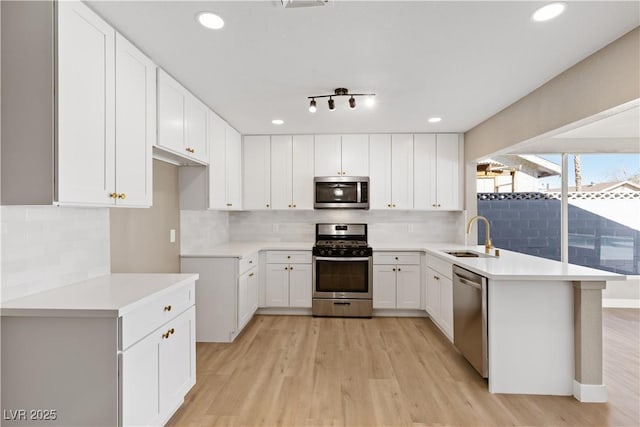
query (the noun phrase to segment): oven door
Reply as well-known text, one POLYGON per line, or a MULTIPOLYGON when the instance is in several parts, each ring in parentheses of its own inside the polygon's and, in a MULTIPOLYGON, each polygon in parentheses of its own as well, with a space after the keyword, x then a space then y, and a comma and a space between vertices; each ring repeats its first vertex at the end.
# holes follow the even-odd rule
POLYGON ((372 299, 372 257, 319 257, 313 256, 313 298, 337 298, 372 299))

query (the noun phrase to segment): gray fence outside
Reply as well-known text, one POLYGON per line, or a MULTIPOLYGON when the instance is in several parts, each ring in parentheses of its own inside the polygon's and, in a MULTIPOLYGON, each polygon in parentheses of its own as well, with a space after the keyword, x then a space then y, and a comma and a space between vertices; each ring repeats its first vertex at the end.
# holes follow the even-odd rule
MULTIPOLYGON (((478 193, 478 214, 487 217, 491 224, 491 235, 494 246, 513 251, 560 261, 560 212, 561 204, 555 195, 543 193, 478 193)), ((570 204, 569 209, 569 262, 575 264, 628 275, 637 275, 640 271, 640 231, 634 229, 570 204)), ((478 243, 484 242, 485 230, 481 224, 478 228, 478 243)))

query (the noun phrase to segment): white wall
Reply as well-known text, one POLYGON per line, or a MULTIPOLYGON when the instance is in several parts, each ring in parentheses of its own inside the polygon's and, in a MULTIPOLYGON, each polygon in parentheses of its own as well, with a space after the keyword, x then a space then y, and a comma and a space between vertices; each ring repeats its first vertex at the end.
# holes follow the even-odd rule
POLYGON ((47 290, 110 273, 109 232, 109 210, 105 208, 61 208, 53 206, 0 206, 1 238, 1 302, 47 290))

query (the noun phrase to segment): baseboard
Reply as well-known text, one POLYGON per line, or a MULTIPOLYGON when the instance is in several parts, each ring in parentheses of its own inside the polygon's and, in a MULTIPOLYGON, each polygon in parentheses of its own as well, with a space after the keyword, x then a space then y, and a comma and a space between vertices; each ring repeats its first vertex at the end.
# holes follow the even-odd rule
POLYGON ((270 307, 263 307, 257 309, 256 314, 265 315, 311 315, 312 313, 311 308, 296 308, 294 307, 290 308, 282 307, 284 308, 270 307))
POLYGON ((373 317, 428 317, 428 316, 425 310, 415 309, 373 309, 373 317))
POLYGON ((607 402, 608 397, 606 388, 604 385, 582 384, 574 380, 573 383, 573 395, 577 400, 581 402, 602 403, 607 402))
POLYGON ((602 304, 603 308, 640 308, 640 299, 616 299, 606 298, 602 300, 602 304))

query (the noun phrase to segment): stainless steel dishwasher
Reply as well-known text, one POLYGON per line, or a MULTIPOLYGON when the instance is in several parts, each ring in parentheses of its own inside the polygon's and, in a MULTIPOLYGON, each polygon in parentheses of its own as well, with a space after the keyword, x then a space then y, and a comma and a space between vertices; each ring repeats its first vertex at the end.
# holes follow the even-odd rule
POLYGON ((469 362, 484 378, 488 378, 488 364, 487 293, 487 278, 455 265, 453 265, 453 307, 454 345, 469 362))

